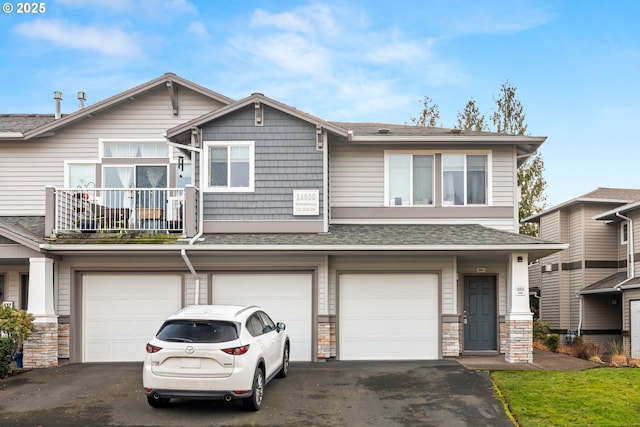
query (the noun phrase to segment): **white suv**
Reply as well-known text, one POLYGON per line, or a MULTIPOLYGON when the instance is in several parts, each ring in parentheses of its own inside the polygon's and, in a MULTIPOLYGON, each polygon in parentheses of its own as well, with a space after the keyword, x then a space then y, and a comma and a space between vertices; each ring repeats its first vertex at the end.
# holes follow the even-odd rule
POLYGON ((255 306, 197 305, 187 307, 168 318, 146 346, 147 355, 143 367, 143 386, 149 403, 153 408, 166 407, 171 398, 242 400, 245 408, 256 411, 261 407, 265 385, 275 376, 286 377, 289 366, 290 342, 283 323, 275 323, 263 310, 255 306))

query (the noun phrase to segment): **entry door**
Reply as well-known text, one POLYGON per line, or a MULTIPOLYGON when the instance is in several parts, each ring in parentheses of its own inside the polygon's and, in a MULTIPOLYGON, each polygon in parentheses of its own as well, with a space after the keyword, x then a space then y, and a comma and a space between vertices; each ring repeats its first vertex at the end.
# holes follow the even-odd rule
POLYGON ((497 321, 496 298, 496 280, 495 276, 465 276, 464 281, 465 318, 464 323, 464 350, 468 351, 483 350, 497 350, 497 321))
POLYGON ((635 300, 630 302, 630 309, 631 331, 631 357, 635 359, 640 358, 640 300, 635 300))

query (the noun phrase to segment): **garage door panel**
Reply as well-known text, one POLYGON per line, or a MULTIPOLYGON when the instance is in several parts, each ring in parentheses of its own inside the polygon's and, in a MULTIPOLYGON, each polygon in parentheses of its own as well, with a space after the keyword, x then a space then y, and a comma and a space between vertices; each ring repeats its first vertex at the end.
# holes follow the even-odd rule
POLYGON ((218 273, 213 276, 213 304, 220 304, 258 305, 272 317, 275 322, 282 322, 286 324, 291 343, 291 351, 290 358, 294 361, 310 361, 312 356, 312 277, 310 273, 290 274, 226 274, 218 273))
POLYGON ((164 320, 171 314, 182 308, 182 282, 179 275, 110 275, 95 274, 83 276, 83 362, 129 361, 143 361, 145 356, 145 345, 151 336, 153 336, 164 320))
POLYGON ((439 337, 438 286, 437 275, 429 274, 345 274, 340 276, 339 303, 339 351, 341 360, 426 359, 438 359, 439 337))

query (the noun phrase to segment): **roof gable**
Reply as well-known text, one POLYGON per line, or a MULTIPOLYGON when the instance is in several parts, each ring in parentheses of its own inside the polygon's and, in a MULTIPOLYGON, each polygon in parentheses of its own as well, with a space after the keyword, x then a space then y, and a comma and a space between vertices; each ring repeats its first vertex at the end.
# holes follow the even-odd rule
POLYGON ((255 93, 241 100, 187 122, 168 130, 165 136, 170 140, 179 141, 184 139, 184 135, 192 130, 226 115, 239 110, 250 105, 256 105, 263 104, 310 123, 338 134, 346 137, 348 133, 347 129, 331 122, 328 122, 290 106, 274 100, 261 94, 255 93))
POLYGON ((187 88, 224 104, 229 104, 233 102, 232 99, 182 78, 173 73, 165 73, 164 75, 108 98, 64 116, 59 119, 54 119, 52 115, 50 120, 47 121, 43 119, 44 123, 34 128, 28 129, 22 133, 22 137, 16 135, 13 139, 31 139, 52 132, 86 118, 91 117, 113 107, 126 102, 130 102, 143 95, 156 89, 161 86, 165 86, 170 89, 175 85, 187 88))
MULTIPOLYGON (((604 187, 600 187, 581 196, 574 198, 545 210, 539 213, 523 219, 522 222, 537 222, 543 216, 552 212, 582 203, 613 204, 617 203, 621 205, 629 204, 636 201, 640 201, 640 189, 608 188, 604 187)), ((600 214, 596 219, 603 219, 600 214)))

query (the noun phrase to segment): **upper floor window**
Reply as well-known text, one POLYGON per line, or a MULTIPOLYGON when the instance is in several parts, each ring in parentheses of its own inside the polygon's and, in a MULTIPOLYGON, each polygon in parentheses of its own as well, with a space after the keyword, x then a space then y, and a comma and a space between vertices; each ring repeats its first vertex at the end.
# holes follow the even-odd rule
POLYGON ((628 231, 629 227, 628 226, 628 222, 625 222, 621 223, 621 243, 623 244, 627 244, 628 242, 628 231))
POLYGON ((102 141, 102 157, 107 158, 165 158, 169 156, 169 147, 164 141, 102 141))
POLYGON ((207 165, 208 186, 209 190, 218 191, 245 192, 253 191, 254 187, 254 142, 239 141, 237 142, 208 142, 207 145, 208 160, 207 165))
POLYGON ((428 155, 401 153, 396 153, 387 155, 388 166, 387 199, 388 205, 393 206, 433 205, 433 197, 434 155, 428 155))
POLYGON ((442 154, 442 179, 443 205, 481 205, 488 204, 488 198, 487 194, 488 186, 488 155, 447 154, 442 154))

